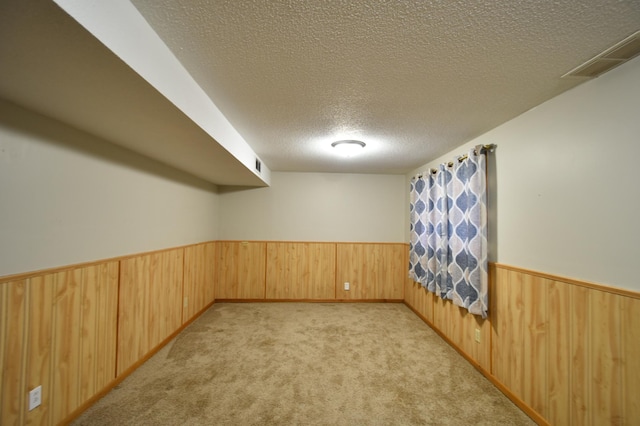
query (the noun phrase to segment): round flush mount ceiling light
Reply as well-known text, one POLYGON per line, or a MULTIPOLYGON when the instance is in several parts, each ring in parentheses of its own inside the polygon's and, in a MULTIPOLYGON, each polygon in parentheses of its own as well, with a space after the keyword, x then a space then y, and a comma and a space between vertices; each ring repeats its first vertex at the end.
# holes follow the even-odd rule
POLYGON ((356 140, 341 140, 332 143, 331 146, 337 150, 341 155, 349 157, 360 152, 366 145, 364 142, 356 140))

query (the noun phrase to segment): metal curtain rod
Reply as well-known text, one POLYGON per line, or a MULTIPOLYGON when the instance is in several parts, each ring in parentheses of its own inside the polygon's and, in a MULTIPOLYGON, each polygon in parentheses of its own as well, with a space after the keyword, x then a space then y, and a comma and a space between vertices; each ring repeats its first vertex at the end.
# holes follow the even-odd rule
MULTIPOLYGON (((493 152, 496 146, 495 144, 487 144, 485 145, 479 145, 474 148, 474 153, 478 155, 478 148, 482 151, 486 151, 493 152)), ((416 176, 411 179, 422 178, 425 173, 435 174, 439 170, 432 168, 416 176)), ((464 154, 457 157, 458 162, 460 163, 468 158, 468 154, 464 154)), ((447 163, 442 163, 451 168, 454 164, 453 160, 447 163)))

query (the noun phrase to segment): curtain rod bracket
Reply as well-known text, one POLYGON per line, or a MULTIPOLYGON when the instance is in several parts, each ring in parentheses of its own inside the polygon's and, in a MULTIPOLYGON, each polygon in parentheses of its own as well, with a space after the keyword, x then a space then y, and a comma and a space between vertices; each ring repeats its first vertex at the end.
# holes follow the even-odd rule
MULTIPOLYGON (((478 155, 478 152, 489 152, 493 153, 498 145, 494 144, 486 144, 482 145, 478 145, 474 148, 474 152, 478 155)), ((412 180, 417 179, 421 179, 424 175, 435 174, 439 170, 432 168, 419 174, 411 178, 412 180)), ((457 157, 458 162, 461 162, 468 158, 468 154, 464 154, 457 157)), ((451 161, 447 163, 443 163, 446 167, 452 167, 455 163, 451 161)))

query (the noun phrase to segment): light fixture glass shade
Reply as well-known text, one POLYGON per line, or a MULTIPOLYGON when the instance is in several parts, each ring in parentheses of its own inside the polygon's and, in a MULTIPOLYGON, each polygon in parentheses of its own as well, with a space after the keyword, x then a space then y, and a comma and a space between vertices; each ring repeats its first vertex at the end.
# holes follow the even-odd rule
POLYGON ((366 145, 364 142, 356 140, 343 140, 337 141, 332 143, 331 146, 336 149, 339 154, 346 157, 350 157, 357 154, 362 151, 362 150, 366 145))

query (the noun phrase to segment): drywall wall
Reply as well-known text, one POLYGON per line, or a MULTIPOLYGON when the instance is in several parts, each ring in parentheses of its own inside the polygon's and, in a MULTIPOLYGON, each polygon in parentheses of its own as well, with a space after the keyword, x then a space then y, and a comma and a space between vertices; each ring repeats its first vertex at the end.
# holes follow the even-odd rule
POLYGON ((491 173, 489 193, 493 219, 489 225, 494 238, 490 259, 505 264, 633 290, 640 290, 640 280, 635 269, 640 238, 640 194, 637 161, 640 156, 640 57, 554 98, 408 174, 407 179, 420 171, 446 161, 478 144, 497 144, 497 149, 489 158, 491 173))
POLYGON ((0 242, 0 276, 101 259, 217 239, 218 189, 213 185, 72 128, 66 125, 0 100, 0 242))
POLYGON ((220 194, 220 238, 231 240, 335 241, 340 242, 404 242, 404 205, 406 181, 403 175, 381 175, 314 173, 272 172, 270 188, 222 190, 220 194))

